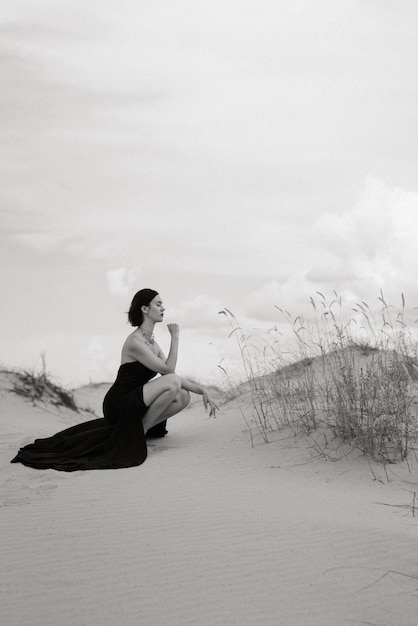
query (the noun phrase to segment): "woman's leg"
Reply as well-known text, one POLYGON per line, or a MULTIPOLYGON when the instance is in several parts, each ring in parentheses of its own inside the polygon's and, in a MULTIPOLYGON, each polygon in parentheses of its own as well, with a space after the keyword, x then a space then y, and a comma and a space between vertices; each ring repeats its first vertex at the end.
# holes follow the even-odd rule
POLYGON ((183 410, 189 403, 190 397, 187 391, 181 389, 181 380, 176 374, 168 374, 161 377, 144 385, 143 392, 144 403, 149 407, 143 419, 143 425, 145 433, 153 426, 183 410))
POLYGON ((181 389, 177 396, 169 406, 168 406, 154 423, 153 426, 177 414, 187 407, 190 402, 190 395, 188 391, 181 389))

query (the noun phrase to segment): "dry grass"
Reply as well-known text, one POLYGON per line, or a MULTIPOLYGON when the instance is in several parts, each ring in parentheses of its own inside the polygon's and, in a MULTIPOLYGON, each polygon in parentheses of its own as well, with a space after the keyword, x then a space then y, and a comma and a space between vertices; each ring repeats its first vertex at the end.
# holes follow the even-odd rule
POLYGON ((16 378, 11 391, 29 400, 34 404, 38 402, 48 402, 56 406, 62 406, 78 412, 79 410, 72 393, 61 386, 53 382, 46 370, 46 365, 44 355, 42 355, 42 370, 38 373, 31 370, 15 371, 16 378))
POLYGON ((418 352, 413 325, 406 320, 404 297, 398 310, 387 304, 382 293, 379 298, 380 309, 376 318, 364 301, 345 311, 342 300, 337 295, 329 303, 321 293, 315 298, 311 298, 312 316, 308 318, 301 316, 294 317, 282 309, 277 309, 291 329, 296 348, 291 355, 280 351, 280 338, 271 333, 269 340, 260 341, 260 337, 244 331, 231 311, 225 309, 222 313, 228 317, 232 327, 231 336, 237 340, 245 373, 245 381, 240 386, 240 392, 248 394, 251 401, 251 418, 245 417, 252 440, 256 434, 268 443, 272 432, 290 427, 296 434, 302 432, 319 440, 322 454, 332 438, 359 449, 371 458, 382 463, 390 463, 407 459, 418 438, 416 399, 418 387, 418 352))

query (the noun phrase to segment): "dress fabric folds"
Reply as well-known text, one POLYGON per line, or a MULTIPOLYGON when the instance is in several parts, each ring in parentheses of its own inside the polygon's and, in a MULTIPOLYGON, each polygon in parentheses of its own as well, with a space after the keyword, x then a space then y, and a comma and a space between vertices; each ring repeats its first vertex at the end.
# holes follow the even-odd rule
POLYGON ((147 445, 142 423, 142 418, 147 410, 143 397, 143 385, 157 374, 139 362, 121 364, 116 380, 105 396, 103 403, 103 418, 96 419, 70 427, 48 438, 38 439, 33 443, 21 448, 16 457, 12 460, 37 469, 45 469, 50 468, 62 471, 121 468, 141 465, 147 457, 147 445))

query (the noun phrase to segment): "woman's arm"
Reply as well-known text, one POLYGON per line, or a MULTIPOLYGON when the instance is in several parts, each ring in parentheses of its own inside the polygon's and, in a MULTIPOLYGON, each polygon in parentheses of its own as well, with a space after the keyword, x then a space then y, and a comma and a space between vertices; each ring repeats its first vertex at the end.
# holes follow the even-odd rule
POLYGON ((174 369, 169 366, 161 355, 157 355, 151 350, 147 346, 144 342, 131 335, 128 342, 125 345, 129 356, 135 359, 153 371, 161 374, 162 375, 174 373, 174 369))
POLYGON ((174 323, 166 325, 169 331, 171 336, 171 340, 169 352, 167 359, 165 361, 168 367, 174 371, 177 363, 178 350, 179 340, 179 325, 174 323))
POLYGON ((206 410, 209 406, 210 411, 209 416, 216 417, 216 410, 220 410, 219 409, 214 400, 207 391, 204 386, 189 380, 181 377, 181 382, 182 388, 186 390, 203 396, 203 402, 206 410))
POLYGON ((160 347, 156 344, 158 348, 158 355, 147 346, 145 342, 139 339, 133 334, 130 335, 124 345, 123 352, 124 353, 140 362, 150 369, 162 375, 174 373, 177 360, 179 333, 179 326, 176 324, 169 324, 168 328, 171 335, 171 343, 168 357, 166 358, 160 347))
POLYGON ((182 388, 186 390, 197 394, 202 395, 204 394, 205 390, 203 386, 188 379, 181 377, 182 388))

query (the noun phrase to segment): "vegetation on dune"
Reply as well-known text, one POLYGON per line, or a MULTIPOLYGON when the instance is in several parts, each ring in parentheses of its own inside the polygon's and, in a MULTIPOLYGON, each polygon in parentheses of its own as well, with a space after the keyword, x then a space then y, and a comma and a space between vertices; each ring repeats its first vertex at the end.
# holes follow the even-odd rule
MULTIPOLYGON (((260 338, 259 334, 245 332, 231 311, 225 309, 220 312, 228 317, 232 327, 231 335, 237 340, 246 380, 240 386, 240 391, 248 394, 251 401, 251 416, 242 411, 250 433, 252 444, 257 435, 268 443, 273 432, 290 427, 295 434, 302 432, 311 437, 318 452, 328 459, 326 451, 332 439, 359 449, 371 458, 382 463, 390 463, 407 459, 418 439, 418 428, 416 398, 418 387, 418 348, 413 325, 406 320, 404 296, 400 309, 396 310, 385 301, 382 293, 379 298, 380 309, 376 319, 367 303, 361 302, 349 308, 348 316, 339 295, 329 302, 320 292, 315 299, 311 297, 312 315, 309 319, 300 316, 293 318, 288 311, 276 307, 290 328, 295 342, 295 349, 291 354, 281 352, 282 339, 276 328, 269 331, 268 338, 260 338)), ((221 368, 226 376, 231 388, 231 380, 226 370, 221 368)))
POLYGON ((31 401, 35 404, 38 402, 49 402, 56 406, 62 406, 78 412, 79 410, 72 393, 61 386, 53 382, 46 370, 45 356, 42 354, 42 369, 38 374, 34 371, 28 370, 19 371, 15 372, 15 377, 11 391, 31 401))

